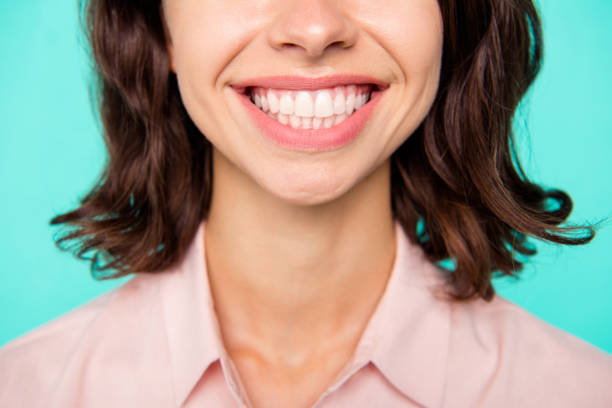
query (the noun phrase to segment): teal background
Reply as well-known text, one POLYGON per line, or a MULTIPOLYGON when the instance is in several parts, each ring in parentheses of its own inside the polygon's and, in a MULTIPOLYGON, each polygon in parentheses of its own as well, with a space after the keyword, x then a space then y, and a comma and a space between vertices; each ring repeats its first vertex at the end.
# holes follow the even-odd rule
MULTIPOLYGON (((89 101, 90 68, 78 24, 76 1, 34 0, 15 2, 0 0, 0 91, 0 211, 1 217, 0 257, 0 345, 72 309, 126 281, 96 282, 90 276, 89 265, 55 249, 52 239, 54 231, 47 223, 52 216, 74 207, 98 176, 105 160, 104 146, 89 101)), ((612 110, 609 95, 612 90, 612 35, 609 25, 612 20, 612 2, 605 0, 540 0, 546 48, 544 70, 523 106, 517 121, 524 165, 531 178, 547 186, 565 188, 572 196, 576 206, 570 221, 575 223, 595 221, 612 215, 612 110)), ((532 259, 519 281, 499 280, 494 283, 498 292, 546 321, 612 353, 612 234, 609 226, 603 228, 594 242, 585 247, 567 248, 538 243, 539 255, 532 259)))

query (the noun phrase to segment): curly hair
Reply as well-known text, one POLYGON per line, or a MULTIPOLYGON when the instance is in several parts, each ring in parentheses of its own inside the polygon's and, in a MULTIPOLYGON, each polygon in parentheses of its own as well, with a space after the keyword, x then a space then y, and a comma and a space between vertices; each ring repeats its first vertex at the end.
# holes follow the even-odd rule
MULTIPOLYGON (((489 302, 494 297, 493 274, 517 276, 526 256, 536 254, 529 237, 570 245, 585 244, 595 236, 594 226, 562 226, 573 208, 569 195, 559 190, 547 190, 529 181, 521 167, 515 150, 512 123, 518 104, 538 74, 542 59, 541 21, 531 0, 439 0, 444 26, 444 45, 439 90, 432 107, 422 124, 391 156, 392 212, 413 242, 421 246, 431 262, 453 261, 448 280, 450 297, 457 302, 479 297, 489 302)), ((55 239, 59 247, 91 262, 93 276, 98 280, 117 278, 132 273, 155 273, 179 261, 194 236, 199 224, 207 218, 212 190, 212 146, 190 119, 182 104, 175 75, 170 68, 160 1, 91 0, 82 5, 85 15, 85 27, 95 62, 99 107, 109 159, 99 180, 76 209, 51 219, 51 224, 69 226, 55 239)))

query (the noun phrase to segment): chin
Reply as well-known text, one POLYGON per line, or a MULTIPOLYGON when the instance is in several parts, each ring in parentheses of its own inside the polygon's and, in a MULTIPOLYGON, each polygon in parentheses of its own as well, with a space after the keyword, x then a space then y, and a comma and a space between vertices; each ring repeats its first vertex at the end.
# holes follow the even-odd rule
POLYGON ((281 180, 268 180, 263 187, 270 193, 276 197, 290 204, 300 206, 312 206, 326 204, 339 198, 351 188, 351 183, 333 178, 321 179, 306 179, 302 177, 299 181, 285 179, 281 180))

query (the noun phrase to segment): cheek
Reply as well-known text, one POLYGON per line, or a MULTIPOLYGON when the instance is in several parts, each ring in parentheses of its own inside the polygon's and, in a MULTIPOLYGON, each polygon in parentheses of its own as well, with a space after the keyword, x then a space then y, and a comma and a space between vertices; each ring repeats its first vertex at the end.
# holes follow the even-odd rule
POLYGON ((200 82, 210 81, 213 70, 224 48, 219 41, 214 41, 214 33, 213 26, 205 27, 203 23, 202 27, 195 27, 191 30, 184 29, 179 35, 175 36, 174 43, 174 64, 177 75, 180 79, 198 80, 200 82))
POLYGON ((443 38, 442 16, 437 0, 380 0, 374 4, 370 1, 358 0, 362 11, 362 21, 376 39, 399 65, 398 69, 405 75, 420 74, 438 70, 441 61, 443 38))
POLYGON ((254 21, 252 11, 244 2, 228 0, 220 1, 205 1, 185 0, 185 4, 181 4, 177 9, 172 22, 173 54, 174 64, 178 75, 209 85, 214 85, 216 79, 222 70, 248 41, 253 30, 254 21))
POLYGON ((426 75, 429 73, 436 73, 440 70, 443 44, 443 36, 441 24, 436 16, 432 16, 426 13, 427 18, 410 20, 411 27, 405 31, 404 35, 399 37, 397 41, 397 57, 404 71, 408 76, 413 75, 426 75))
POLYGON ((253 30, 252 25, 247 24, 249 9, 233 10, 229 5, 235 5, 236 1, 205 1, 185 0, 185 4, 179 2, 171 19, 172 50, 173 62, 183 103, 192 119, 204 134, 213 134, 218 124, 214 114, 218 109, 219 90, 221 85, 219 78, 225 68, 248 41, 253 30))

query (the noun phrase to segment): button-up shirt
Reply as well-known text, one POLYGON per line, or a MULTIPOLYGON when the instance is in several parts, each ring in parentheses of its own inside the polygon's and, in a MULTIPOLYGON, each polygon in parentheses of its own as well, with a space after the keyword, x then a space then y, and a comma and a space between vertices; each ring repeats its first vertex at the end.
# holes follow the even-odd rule
MULTIPOLYGON (((411 242, 397 221, 395 261, 384 292, 367 324, 352 357, 313 406, 318 408, 353 407, 612 407, 612 355, 568 333, 561 331, 499 295, 489 302, 480 299, 462 303, 450 302, 436 294, 443 277, 442 271, 426 259, 420 247, 411 242)), ((237 371, 223 344, 209 286, 204 242, 206 226, 203 222, 185 256, 177 265, 162 272, 139 273, 120 286, 10 342, 0 349, 0 407, 149 407, 251 407, 237 371)))

